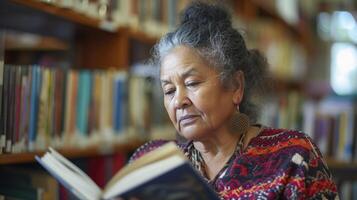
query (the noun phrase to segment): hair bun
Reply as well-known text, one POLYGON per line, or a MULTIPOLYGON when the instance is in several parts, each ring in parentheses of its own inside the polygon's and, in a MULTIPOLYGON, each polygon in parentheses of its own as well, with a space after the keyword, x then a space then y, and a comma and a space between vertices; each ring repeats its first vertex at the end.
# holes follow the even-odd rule
POLYGON ((222 7, 218 5, 210 5, 198 2, 197 2, 190 4, 185 10, 181 18, 181 24, 188 23, 196 23, 200 25, 203 24, 203 25, 212 24, 219 24, 227 26, 231 26, 231 17, 229 13, 222 7))

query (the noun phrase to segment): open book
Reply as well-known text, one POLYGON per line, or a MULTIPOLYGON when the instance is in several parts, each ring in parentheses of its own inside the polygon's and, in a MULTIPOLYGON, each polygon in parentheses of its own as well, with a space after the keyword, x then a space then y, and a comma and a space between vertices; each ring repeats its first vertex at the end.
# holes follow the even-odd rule
POLYGON ((119 170, 116 174, 107 184, 104 189, 99 188, 85 173, 76 166, 53 149, 51 148, 41 157, 36 156, 36 160, 52 175, 69 190, 75 194, 78 198, 87 200, 110 199, 120 197, 127 199, 134 197, 140 200, 155 200, 159 199, 180 200, 219 200, 218 196, 208 185, 191 165, 187 159, 176 145, 172 141, 148 153, 119 170))

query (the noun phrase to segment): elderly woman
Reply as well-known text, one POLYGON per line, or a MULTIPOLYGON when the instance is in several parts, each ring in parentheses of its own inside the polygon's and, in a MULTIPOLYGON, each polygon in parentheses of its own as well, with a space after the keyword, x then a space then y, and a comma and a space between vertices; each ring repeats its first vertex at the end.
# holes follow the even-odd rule
MULTIPOLYGON (((188 142, 178 145, 196 168, 219 195, 223 199, 333 199, 338 198, 336 186, 333 182, 329 171, 323 160, 319 151, 308 136, 298 131, 271 128, 257 124, 255 110, 251 102, 251 93, 262 85, 267 67, 265 58, 255 50, 248 50, 240 33, 232 27, 230 16, 222 7, 200 3, 193 3, 185 10, 180 25, 176 30, 165 35, 156 46, 154 55, 160 68, 160 76, 164 99, 164 104, 171 120, 179 134, 185 138, 188 142)), ((165 141, 153 141, 146 144, 135 152, 131 159, 135 159, 165 143, 165 141)))

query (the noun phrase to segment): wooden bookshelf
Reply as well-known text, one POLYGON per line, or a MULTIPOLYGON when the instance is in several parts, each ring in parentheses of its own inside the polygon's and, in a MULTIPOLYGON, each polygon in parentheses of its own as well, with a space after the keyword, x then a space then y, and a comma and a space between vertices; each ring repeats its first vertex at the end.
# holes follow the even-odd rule
POLYGON ((128 29, 127 30, 130 38, 146 44, 150 44, 153 45, 160 39, 156 37, 146 34, 146 33, 139 30, 135 30, 130 28, 128 29))
MULTIPOLYGON (((102 20, 91 17, 84 14, 68 8, 63 8, 56 5, 38 1, 34 0, 9 0, 9 1, 22 6, 26 7, 26 9, 32 9, 49 14, 53 16, 60 17, 75 24, 87 26, 92 28, 99 29, 104 31, 109 30, 102 27, 102 20)), ((107 32, 126 32, 129 34, 130 38, 138 40, 144 43, 153 44, 158 40, 158 38, 150 35, 140 30, 127 27, 121 27, 107 32)))
POLYGON ((350 162, 346 161, 340 161, 333 158, 326 158, 326 161, 329 168, 334 169, 341 169, 352 168, 356 170, 357 172, 357 162, 355 161, 350 162))
POLYGON ((55 16, 61 17, 72 22, 83 25, 95 28, 99 28, 100 22, 100 20, 95 18, 89 17, 83 14, 67 8, 62 8, 55 5, 42 2, 34 0, 10 0, 10 1, 19 5, 25 6, 28 8, 34 9, 38 11, 44 12, 55 16))
POLYGON ((343 161, 339 161, 332 158, 327 158, 326 160, 328 167, 333 175, 334 178, 341 181, 341 180, 356 181, 357 179, 357 162, 355 161, 351 162, 343 161))
POLYGON ((14 36, 5 35, 5 51, 65 51, 69 49, 69 44, 64 41, 62 41, 52 37, 41 36, 41 37, 35 35, 25 34, 20 34, 14 33, 14 36), (32 38, 35 42, 30 43, 26 42, 28 38, 32 38))
POLYGON ((313 33, 311 29, 309 24, 305 20, 301 20, 296 24, 292 25, 285 21, 277 12, 275 6, 275 2, 270 0, 241 0, 235 2, 235 10, 239 16, 243 17, 247 21, 254 20, 260 17, 267 17, 273 19, 275 22, 280 24, 288 30, 289 30, 291 34, 295 36, 297 40, 299 40, 309 52, 313 52, 314 47, 313 45, 313 33))
MULTIPOLYGON (((146 44, 153 45, 158 39, 151 36, 140 30, 134 30, 128 27, 122 27, 111 30, 102 27, 103 21, 86 15, 74 10, 35 0, 7 0, 5 1, 0 1, 0 29, 9 30, 16 32, 23 32, 38 35, 46 39, 37 45, 24 48, 24 46, 17 41, 12 43, 7 42, 4 50, 9 52, 24 51, 65 51, 71 54, 71 68, 115 68, 128 69, 129 65, 130 49, 130 40, 136 40, 146 44)), ((145 141, 137 140, 127 140, 129 142, 112 145, 105 144, 98 146, 94 146, 83 148, 68 148, 59 150, 60 153, 69 158, 82 158, 110 154, 117 152, 129 153, 139 147, 145 141)), ((35 152, 11 154, 4 154, 0 155, 0 165, 28 163, 34 162, 35 155, 43 155, 45 151, 35 151, 35 152)))
MULTIPOLYGON (((102 27, 103 21, 88 16, 84 14, 68 8, 63 8, 56 5, 33 0, 10 0, 6 1, 0 1, 0 17, 4 18, 8 17, 12 19, 11 22, 7 20, 0 20, 0 28, 2 28, 41 35, 55 37, 71 44, 67 50, 73 54, 72 67, 77 68, 127 68, 130 64, 129 60, 130 40, 135 40, 150 45, 154 45, 158 38, 150 35, 141 30, 135 30, 129 27, 119 27, 112 30, 102 27), (36 24, 36 26, 29 26, 29 24, 36 24)), ((59 49, 68 48, 52 43, 45 46, 37 46, 28 50, 37 49, 35 50, 48 49, 59 49)), ((7 50, 19 49, 18 46, 7 50)))
MULTIPOLYGON (((122 143, 111 145, 104 144, 100 146, 94 146, 83 148, 79 148, 75 147, 71 148, 61 149, 58 150, 61 154, 67 158, 73 159, 74 158, 83 158, 95 156, 105 155, 112 154, 116 152, 125 152, 129 153, 133 151, 144 143, 144 141, 136 139, 138 140, 131 140, 130 142, 122 143)), ((35 151, 35 152, 8 154, 0 155, 0 165, 15 164, 27 163, 31 163, 35 161, 35 155, 42 156, 46 151, 35 151)))

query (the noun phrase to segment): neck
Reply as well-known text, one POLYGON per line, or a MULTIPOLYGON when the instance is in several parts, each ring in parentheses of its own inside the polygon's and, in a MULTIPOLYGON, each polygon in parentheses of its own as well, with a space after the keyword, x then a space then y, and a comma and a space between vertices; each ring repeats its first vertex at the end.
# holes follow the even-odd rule
POLYGON ((204 140, 194 141, 193 143, 195 148, 200 152, 206 163, 207 163, 207 161, 213 160, 216 158, 221 158, 230 157, 234 151, 240 138, 240 135, 228 134, 229 133, 225 134, 219 134, 219 137, 215 137, 207 138, 204 140))
POLYGON ((219 172, 224 166, 235 151, 237 146, 238 141, 241 137, 236 135, 230 134, 220 134, 219 137, 198 141, 194 141, 193 145, 194 145, 195 149, 199 151, 202 157, 203 161, 201 164, 202 169, 201 170, 204 176, 210 180, 214 180, 216 176, 217 176, 219 172))
MULTIPOLYGON (((203 172, 209 180, 213 180, 217 176, 219 172, 227 162, 236 150, 238 142, 243 135, 225 134, 220 134, 219 137, 212 138, 198 141, 194 141, 193 145, 200 153, 204 161, 203 172)), ((251 139, 258 135, 261 130, 261 128, 256 127, 252 126, 245 134, 243 139, 242 150, 246 148, 251 139)))

